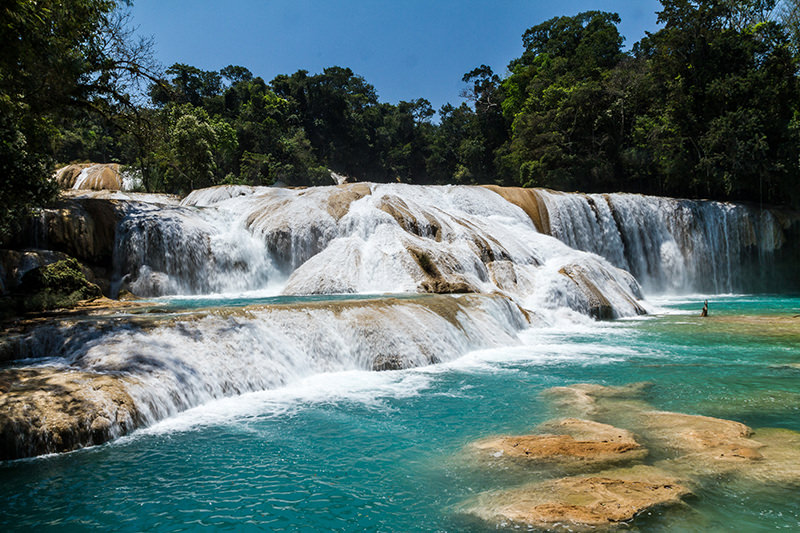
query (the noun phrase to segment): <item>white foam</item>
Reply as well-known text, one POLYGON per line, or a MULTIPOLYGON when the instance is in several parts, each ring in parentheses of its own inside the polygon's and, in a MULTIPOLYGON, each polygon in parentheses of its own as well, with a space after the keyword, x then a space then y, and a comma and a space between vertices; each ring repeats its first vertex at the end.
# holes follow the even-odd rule
POLYGON ((215 400, 183 412, 137 432, 142 435, 163 434, 193 430, 200 426, 221 425, 233 423, 255 417, 287 416, 300 410, 318 405, 357 403, 363 406, 382 410, 386 408, 385 400, 389 398, 405 398, 416 396, 431 386, 432 377, 423 373, 408 371, 381 372, 359 371, 345 371, 313 375, 281 388, 244 394, 236 397, 215 400))

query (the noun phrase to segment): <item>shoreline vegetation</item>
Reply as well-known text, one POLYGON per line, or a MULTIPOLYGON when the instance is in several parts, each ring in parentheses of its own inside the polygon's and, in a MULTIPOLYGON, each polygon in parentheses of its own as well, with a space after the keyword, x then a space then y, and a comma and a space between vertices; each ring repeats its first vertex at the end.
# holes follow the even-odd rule
POLYGON ((502 76, 483 64, 464 75, 466 103, 434 109, 424 97, 392 104, 380 101, 375 88, 347 67, 333 66, 316 75, 302 70, 266 81, 243 66, 232 65, 210 72, 177 62, 165 70, 153 61, 153 41, 136 38, 125 10, 127 2, 112 0, 83 0, 65 3, 47 1, 37 9, 20 2, 7 9, 8 26, 0 33, 0 145, 6 185, 0 195, 0 240, 12 236, 31 209, 47 204, 57 192, 50 177, 56 162, 89 161, 123 164, 139 174, 143 191, 181 193, 216 184, 301 185, 331 184, 331 175, 363 181, 429 184, 491 184, 600 192, 635 192, 676 197, 721 199, 798 206, 800 91, 798 84, 798 19, 796 2, 703 0, 664 0, 657 17, 662 28, 624 50, 618 14, 594 11, 553 18, 530 27, 522 36, 523 50, 502 76))

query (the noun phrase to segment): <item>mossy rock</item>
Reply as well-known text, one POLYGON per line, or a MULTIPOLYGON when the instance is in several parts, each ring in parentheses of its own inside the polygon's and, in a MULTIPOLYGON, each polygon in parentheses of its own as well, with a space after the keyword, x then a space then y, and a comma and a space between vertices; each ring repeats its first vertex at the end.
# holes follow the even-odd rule
POLYGON ((28 272, 23 276, 19 288, 21 295, 21 305, 24 310, 43 310, 76 306, 79 301, 98 298, 102 296, 102 292, 100 288, 86 279, 80 263, 75 258, 69 258, 44 266, 38 267, 28 272))

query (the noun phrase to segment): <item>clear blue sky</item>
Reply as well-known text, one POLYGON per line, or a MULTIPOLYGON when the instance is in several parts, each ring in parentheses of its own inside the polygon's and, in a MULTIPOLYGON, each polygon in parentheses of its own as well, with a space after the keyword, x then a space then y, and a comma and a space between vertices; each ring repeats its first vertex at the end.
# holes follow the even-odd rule
POLYGON ((132 15, 140 34, 154 37, 157 58, 166 67, 178 61, 207 70, 217 70, 231 64, 244 66, 267 81, 279 74, 289 74, 303 68, 314 74, 334 65, 349 67, 376 87, 380 100, 394 103, 421 97, 429 99, 436 110, 447 102, 458 103, 463 74, 484 63, 503 76, 508 62, 522 53, 521 36, 526 29, 555 16, 572 15, 588 10, 616 11, 622 18, 621 31, 628 49, 647 32, 657 29, 655 12, 661 8, 658 0, 493 0, 397 0, 393 1, 375 0, 134 0, 132 15))

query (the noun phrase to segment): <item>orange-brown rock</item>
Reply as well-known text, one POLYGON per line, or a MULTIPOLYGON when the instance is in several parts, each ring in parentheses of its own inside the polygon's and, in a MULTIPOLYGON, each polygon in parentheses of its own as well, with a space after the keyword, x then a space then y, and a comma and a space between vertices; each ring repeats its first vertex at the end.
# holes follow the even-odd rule
POLYGON ((125 386, 132 379, 77 371, 42 367, 38 368, 12 369, 0 371, 0 460, 73 450, 81 447, 99 444, 129 432, 140 423, 140 416, 125 386))
POLYGON ((473 445, 475 449, 499 457, 529 461, 534 463, 555 464, 563 468, 584 470, 589 467, 630 462, 643 459, 647 454, 647 450, 638 443, 630 431, 587 420, 570 418, 548 422, 538 427, 540 430, 554 433, 517 436, 502 436, 481 440, 473 445))
POLYGON ((63 167, 57 170, 54 176, 55 180, 61 189, 106 190, 122 190, 123 182, 120 172, 120 166, 114 163, 110 164, 82 163, 84 164, 74 164, 63 167))
POLYGON ((513 489, 482 494, 464 506, 464 511, 491 523, 548 528, 557 525, 567 528, 588 528, 619 525, 630 521, 642 512, 660 506, 677 504, 691 492, 675 477, 654 467, 638 466, 628 470, 605 471, 595 476, 571 477, 536 483, 513 489))
POLYGON ((531 219, 536 228, 540 233, 551 234, 549 215, 546 205, 536 189, 513 187, 502 187, 494 185, 485 185, 484 187, 496 193, 502 197, 507 201, 521 208, 531 219))

